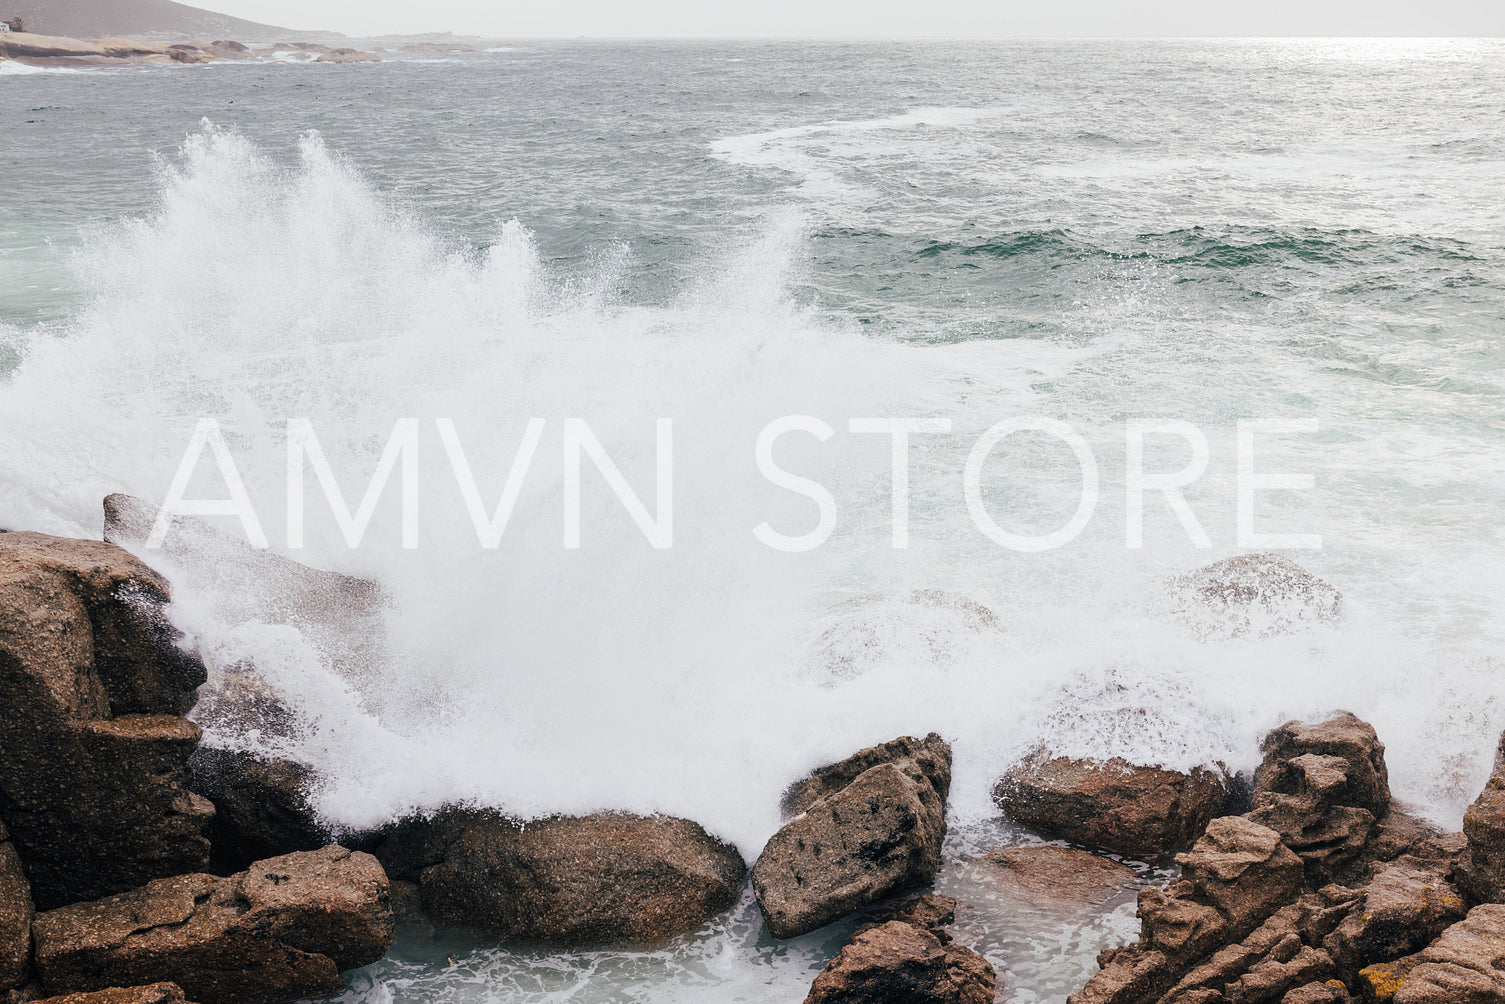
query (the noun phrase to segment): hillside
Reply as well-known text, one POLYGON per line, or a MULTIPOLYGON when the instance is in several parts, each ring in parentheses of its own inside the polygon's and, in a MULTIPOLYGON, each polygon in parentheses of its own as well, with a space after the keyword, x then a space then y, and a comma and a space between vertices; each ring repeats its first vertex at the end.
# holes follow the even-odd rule
POLYGON ((151 33, 177 34, 197 38, 263 41, 305 37, 332 37, 338 33, 296 31, 237 18, 166 0, 0 0, 0 18, 6 19, 18 15, 24 19, 28 31, 46 35, 79 38, 99 38, 109 36, 138 36, 151 33))

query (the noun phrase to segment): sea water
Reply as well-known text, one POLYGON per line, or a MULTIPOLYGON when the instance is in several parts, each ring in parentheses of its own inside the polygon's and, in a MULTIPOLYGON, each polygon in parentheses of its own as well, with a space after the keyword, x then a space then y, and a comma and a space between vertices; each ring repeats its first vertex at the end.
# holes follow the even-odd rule
MULTIPOLYGON (((1346 707, 1379 729, 1398 799, 1450 828, 1486 778, 1505 713, 1501 673, 1505 327, 1505 48, 1491 40, 1239 40, 1163 42, 535 44, 354 66, 271 63, 4 74, 0 98, 0 527, 97 537, 106 492, 163 500, 199 420, 214 418, 273 547, 309 563, 379 580, 387 594, 386 657, 354 670, 297 630, 259 616, 151 554, 177 584, 176 618, 218 678, 248 664, 298 719, 291 735, 218 721, 205 741, 301 759, 319 770, 318 810, 339 829, 465 800, 527 816, 620 809, 691 817, 753 858, 779 823, 780 791, 811 768, 899 734, 943 733, 956 754, 944 889, 964 899, 957 937, 989 955, 1012 1001, 1061 1000, 1088 976, 1098 949, 1133 936, 1132 887, 1167 874, 1145 865, 1101 911, 1042 915, 996 905, 973 860, 997 845, 1032 840, 997 818, 988 789, 1026 751, 1249 769, 1267 729, 1346 707), (1285 553, 1344 592, 1341 620, 1292 635, 1202 638, 1166 612, 1166 578, 1240 551, 1239 426, 1259 421, 1300 430, 1257 438, 1261 472, 1310 478, 1310 489, 1260 491, 1251 513, 1259 531, 1321 536, 1321 547, 1285 553), (1096 507, 1078 536, 1052 551, 1014 551, 988 538, 967 505, 964 469, 985 430, 1010 418, 1063 422, 1098 466, 1096 507), (417 419, 418 547, 404 549, 395 479, 358 548, 349 549, 317 488, 307 494, 308 546, 286 552, 287 419, 307 418, 353 508, 399 419, 417 419), (1186 423, 1206 437, 1207 470, 1184 494, 1211 547, 1202 549, 1158 493, 1146 495, 1142 548, 1126 547, 1128 425, 1186 423), (583 420, 652 516, 661 418, 673 421, 673 547, 657 549, 589 461, 581 478, 580 548, 565 548, 566 423, 583 420), (482 548, 437 427, 451 419, 489 513, 533 418, 545 421, 499 548, 482 548), (756 462, 759 433, 783 416, 808 416, 832 432, 780 436, 772 458, 829 492, 835 519, 823 544, 794 554, 765 545, 755 526, 801 537, 822 521, 818 503, 770 482, 756 462), (908 547, 894 548, 891 441, 851 430, 851 419, 897 417, 951 427, 910 437, 908 547)), ((564 953, 410 930, 387 959, 351 978, 350 1001, 798 1001, 851 922, 784 944, 766 937, 750 896, 702 930, 655 951, 564 953)), ((1079 510, 1084 476, 1068 445, 1038 430, 1008 437, 978 469, 984 507, 1009 533, 1048 535, 1079 510)), ((1150 435, 1144 469, 1174 473, 1192 459, 1188 439, 1150 435)), ((226 486, 206 452, 188 494, 223 498, 226 486)))

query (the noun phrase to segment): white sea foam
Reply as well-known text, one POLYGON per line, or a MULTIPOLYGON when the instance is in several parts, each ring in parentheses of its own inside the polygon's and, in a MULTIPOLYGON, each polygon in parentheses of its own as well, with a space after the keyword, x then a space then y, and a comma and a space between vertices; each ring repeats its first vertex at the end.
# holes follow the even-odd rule
MULTIPOLYGON (((1225 554, 1232 538, 1217 525, 1218 553, 1194 551, 1170 516, 1149 528, 1146 552, 1127 552, 1111 510, 1072 546, 1043 556, 1000 551, 975 531, 959 498, 958 473, 974 436, 997 418, 1051 407, 1050 388, 1083 367, 1132 374, 1132 336, 1082 348, 1018 340, 920 348, 872 339, 796 305, 788 292, 805 259, 801 218, 779 214, 713 261, 666 306, 637 306, 616 294, 627 252, 605 249, 589 272, 565 274, 546 266, 525 227, 501 221, 487 251, 458 250, 383 197, 313 136, 288 167, 236 135, 205 128, 162 171, 161 206, 150 216, 93 233, 76 263, 89 301, 59 329, 11 334, 25 358, 0 398, 0 526, 96 536, 105 492, 162 498, 198 415, 218 416, 274 543, 281 537, 285 418, 309 416, 351 499, 361 490, 396 418, 454 419, 488 501, 496 497, 527 418, 546 417, 549 429, 500 551, 480 551, 436 437, 423 444, 423 542, 415 552, 399 548, 394 495, 383 501, 364 548, 349 553, 311 495, 311 547, 299 559, 379 579, 393 596, 391 665, 344 677, 307 636, 261 619, 229 619, 217 597, 179 590, 178 618, 217 669, 250 661, 306 726, 292 741, 227 727, 209 738, 307 759, 328 779, 318 802, 331 821, 356 826, 466 798, 528 815, 619 808, 692 816, 754 856, 775 825, 780 789, 812 766, 901 733, 943 732, 956 746, 955 820, 991 816, 988 787, 1011 760, 1042 742, 1061 752, 1167 763, 1253 765, 1260 734, 1283 719, 1348 707, 1373 721, 1388 745, 1396 792, 1452 825, 1483 779, 1505 710, 1490 616, 1498 573, 1490 564, 1386 552, 1394 536, 1300 558, 1345 591, 1344 621, 1297 636, 1202 643, 1145 602, 1167 575, 1225 554), (914 548, 888 549, 888 445, 876 436, 782 441, 779 462, 828 485, 842 505, 838 532, 826 547, 806 555, 775 554, 749 532, 764 519, 791 533, 810 527, 814 507, 760 479, 751 445, 765 422, 784 414, 817 414, 842 431, 849 415, 953 415, 957 434, 915 443, 914 548), (585 417, 637 491, 651 495, 654 419, 676 420, 676 547, 656 552, 588 470, 582 549, 562 549, 560 422, 585 417), (995 610, 998 630, 977 631, 975 619, 893 599, 935 587, 995 610), (810 670, 811 637, 859 646, 835 680, 810 670), (870 594, 861 625, 823 636, 830 606, 870 594)), ((1054 518, 1077 473, 1042 446, 1008 496, 1026 523, 1054 518)), ((1119 417, 1079 421, 1112 478, 1119 417)), ((1357 440, 1328 460, 1337 473, 1362 471, 1390 441, 1357 440)), ((1315 517, 1348 528, 1369 508, 1363 485, 1315 517)), ((1232 511, 1226 464, 1192 500, 1202 511, 1232 511)), ((217 497, 223 490, 207 464, 191 493, 217 497)), ((1209 430, 1226 460, 1230 429, 1209 430)))

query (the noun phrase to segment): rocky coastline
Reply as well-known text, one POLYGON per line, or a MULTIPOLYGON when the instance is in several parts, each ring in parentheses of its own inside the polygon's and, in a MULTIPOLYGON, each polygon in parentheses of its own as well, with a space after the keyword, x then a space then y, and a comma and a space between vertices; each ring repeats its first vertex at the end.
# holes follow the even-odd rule
MULTIPOLYGON (((276 710, 250 691, 195 708, 208 672, 170 624, 171 585, 127 549, 151 510, 124 496, 110 497, 104 542, 0 531, 0 999, 78 1004, 233 1004, 288 1001, 340 992, 343 972, 383 958, 402 923, 430 924, 560 948, 661 946, 731 909, 750 883, 770 938, 791 939, 855 914, 865 920, 813 981, 805 1004, 987 1004, 1008 994, 990 962, 950 931, 959 903, 926 888, 942 872, 952 749, 941 735, 900 736, 817 770, 785 791, 782 825, 751 860, 692 820, 614 812, 522 822, 495 810, 459 805, 338 839, 309 807, 310 768, 205 746, 190 713, 231 714, 234 700, 275 724, 276 710)), ((1098 972, 1069 998, 1070 1004, 1323 1004, 1482 1004, 1505 1001, 1505 766, 1498 769, 1467 814, 1462 832, 1442 834, 1392 801, 1384 744, 1369 724, 1343 711, 1323 721, 1275 724, 1252 778, 1213 765, 1187 773, 1116 759, 1094 764, 1040 749, 1013 766, 993 787, 998 810, 1054 844, 993 849, 983 860, 1026 902, 1098 905, 1127 872, 1121 860, 1175 860, 1180 877, 1138 894, 1139 940, 1101 953, 1098 972)), ((1205 568, 1180 582, 1202 605, 1230 611, 1246 629, 1270 623, 1261 605, 1316 597, 1318 621, 1337 616, 1338 593, 1282 558, 1249 555, 1205 568)), ((333 594, 358 611, 376 587, 277 559, 248 556, 187 526, 180 546, 221 549, 220 568, 271 562, 291 617, 316 620, 333 594)))
MULTIPOLYGON (((386 49, 366 50, 311 41, 289 41, 253 44, 232 40, 185 39, 178 41, 160 41, 115 37, 90 40, 14 31, 0 33, 0 62, 11 60, 29 66, 80 68, 134 65, 193 65, 221 61, 253 62, 296 61, 327 63, 351 63, 380 62, 386 49)), ((475 47, 464 43, 415 42, 399 46, 398 52, 471 52, 475 47)))

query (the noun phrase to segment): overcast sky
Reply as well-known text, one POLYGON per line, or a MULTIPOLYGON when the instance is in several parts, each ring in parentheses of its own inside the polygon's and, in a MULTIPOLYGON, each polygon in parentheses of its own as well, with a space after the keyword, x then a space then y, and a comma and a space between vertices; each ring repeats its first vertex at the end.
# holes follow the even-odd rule
POLYGON ((1205 0, 578 0, 187 0, 195 5, 290 28, 335 30, 351 34, 446 31, 505 37, 987 37, 1029 35, 1505 35, 1505 0, 1254 0, 1248 3, 1205 0))

